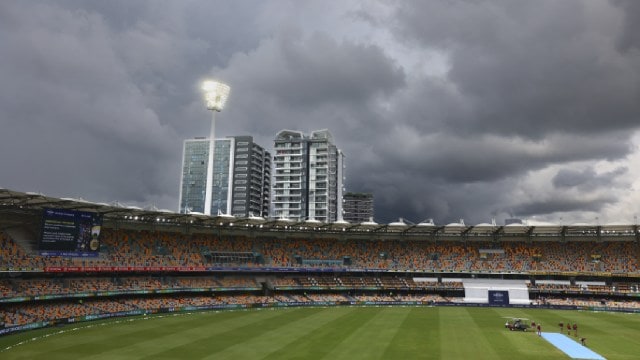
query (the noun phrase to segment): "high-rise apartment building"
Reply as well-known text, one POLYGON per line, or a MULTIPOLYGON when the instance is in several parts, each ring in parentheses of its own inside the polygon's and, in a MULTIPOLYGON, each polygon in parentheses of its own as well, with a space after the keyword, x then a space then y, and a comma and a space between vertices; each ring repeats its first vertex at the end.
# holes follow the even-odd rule
POLYGON ((334 222, 342 219, 342 206, 344 154, 334 145, 332 135, 327 130, 314 131, 308 136, 298 131, 283 130, 276 135, 274 148, 273 204, 272 215, 277 218, 286 218, 294 220, 316 220, 326 222, 334 222))
MULTIPOLYGON (((236 136, 215 140, 214 145, 212 196, 210 207, 212 215, 221 214, 229 214, 237 217, 260 216, 268 216, 269 212, 271 172, 271 157, 270 153, 254 142, 252 136, 236 136)), ((184 144, 180 199, 180 213, 186 213, 195 212, 206 213, 205 209, 207 169, 209 154, 209 138, 197 138, 185 140, 184 144)))
POLYGON ((343 209, 344 207, 344 220, 353 223, 360 223, 368 221, 374 217, 374 207, 373 194, 369 193, 353 193, 349 192, 344 194, 343 209))

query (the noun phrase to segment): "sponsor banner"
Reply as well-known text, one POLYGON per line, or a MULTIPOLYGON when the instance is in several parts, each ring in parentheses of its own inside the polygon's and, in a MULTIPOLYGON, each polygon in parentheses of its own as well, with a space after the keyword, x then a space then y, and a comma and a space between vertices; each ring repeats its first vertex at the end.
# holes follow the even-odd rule
POLYGON ((495 290, 489 290, 488 293, 488 300, 490 305, 508 305, 509 303, 509 293, 508 291, 500 290, 501 291, 495 290))
POLYGON ((48 256, 71 257, 89 257, 93 258, 98 257, 99 253, 97 252, 92 252, 70 251, 46 251, 42 250, 44 251, 40 251, 40 255, 43 256, 48 256))
POLYGON ((12 298, 4 298, 0 299, 0 303, 8 303, 21 302, 25 302, 31 300, 31 297, 14 297, 12 298))
POLYGON ((51 323, 48 321, 42 321, 44 322, 39 322, 22 325, 14 326, 7 328, 0 329, 0 335, 10 334, 11 333, 25 330, 29 330, 36 329, 48 326, 51 323))
POLYGON ((207 271, 207 268, 203 267, 190 267, 168 266, 106 266, 72 267, 57 267, 45 267, 45 272, 186 272, 207 271))
POLYGON ((336 268, 311 268, 281 267, 215 267, 193 266, 99 266, 77 267, 70 267, 50 266, 44 268, 44 272, 227 272, 231 271, 238 272, 256 272, 254 271, 268 272, 317 273, 341 273, 356 272, 360 273, 365 272, 379 273, 390 272, 390 270, 374 269, 336 268))

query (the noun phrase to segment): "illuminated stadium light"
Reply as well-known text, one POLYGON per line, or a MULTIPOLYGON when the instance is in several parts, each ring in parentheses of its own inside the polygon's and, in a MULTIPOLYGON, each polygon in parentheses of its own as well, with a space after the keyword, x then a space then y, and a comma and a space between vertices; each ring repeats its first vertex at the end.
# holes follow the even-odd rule
POLYGON ((205 102, 208 110, 214 110, 220 112, 223 108, 228 98, 230 91, 230 87, 223 83, 215 81, 209 80, 205 80, 202 85, 202 89, 204 92, 205 102))
POLYGON ((205 192, 205 198, 204 215, 211 215, 211 208, 213 200, 213 173, 214 153, 215 131, 215 116, 216 112, 220 112, 223 108, 228 98, 230 91, 230 87, 223 83, 210 80, 205 80, 202 85, 202 89, 204 93, 205 102, 207 109, 212 111, 211 126, 209 140, 209 149, 207 169, 207 176, 205 192))

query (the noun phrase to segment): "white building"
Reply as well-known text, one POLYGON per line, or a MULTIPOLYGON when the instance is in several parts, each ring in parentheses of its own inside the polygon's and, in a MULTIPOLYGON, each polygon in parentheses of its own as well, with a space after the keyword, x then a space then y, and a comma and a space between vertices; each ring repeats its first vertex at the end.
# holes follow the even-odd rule
POLYGON ((342 219, 342 207, 344 155, 333 143, 332 135, 326 130, 313 131, 308 137, 300 131, 282 130, 276 136, 274 148, 274 162, 272 215, 277 218, 286 218, 294 220, 316 220, 324 222, 333 222, 342 219))

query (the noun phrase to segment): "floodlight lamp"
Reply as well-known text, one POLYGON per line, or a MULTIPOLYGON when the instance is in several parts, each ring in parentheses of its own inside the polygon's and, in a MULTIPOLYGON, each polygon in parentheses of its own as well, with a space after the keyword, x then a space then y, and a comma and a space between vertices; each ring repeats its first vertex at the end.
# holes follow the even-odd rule
POLYGON ((226 102, 229 95, 230 90, 229 86, 223 83, 215 81, 208 80, 203 82, 202 89, 204 91, 205 99, 206 106, 208 110, 214 110, 220 112, 223 108, 226 102))

